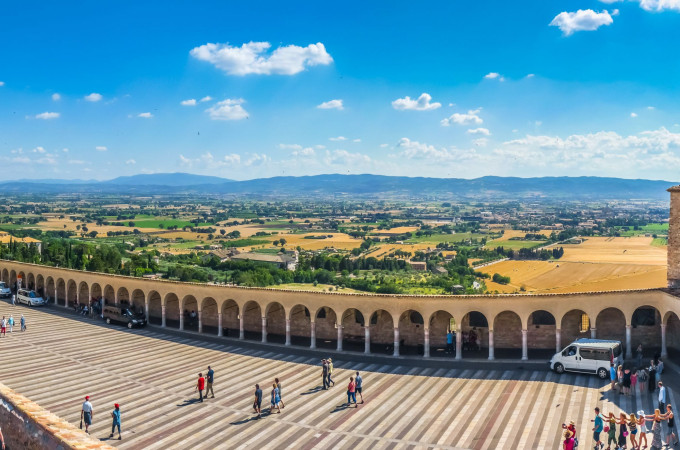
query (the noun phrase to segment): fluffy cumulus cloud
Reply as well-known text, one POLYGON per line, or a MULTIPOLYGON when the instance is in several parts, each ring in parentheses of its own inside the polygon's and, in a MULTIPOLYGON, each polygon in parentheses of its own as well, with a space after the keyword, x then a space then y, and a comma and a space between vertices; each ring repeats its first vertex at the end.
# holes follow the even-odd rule
POLYGON ((154 117, 153 116, 153 114, 149 112, 142 112, 137 115, 137 117, 142 118, 146 118, 146 119, 154 117))
POLYGON ((264 154, 260 154, 254 153, 245 161, 245 165, 248 166, 260 166, 265 164, 271 161, 271 159, 268 155, 264 154))
POLYGON ((647 11, 656 12, 660 12, 666 10, 671 10, 680 11, 680 0, 638 0, 642 8, 647 11))
POLYGON ((486 157, 480 154, 474 149, 459 149, 455 147, 437 147, 429 144, 411 140, 405 137, 400 139, 395 148, 399 152, 390 156, 395 157, 402 158, 432 165, 446 163, 475 162, 482 162, 486 157))
POLYGON ((311 44, 305 47, 291 45, 280 47, 270 52, 271 44, 267 42, 251 42, 243 44, 239 47, 227 44, 213 43, 205 44, 190 50, 190 55, 199 60, 208 62, 230 75, 245 75, 252 74, 269 75, 273 74, 288 75, 294 75, 312 66, 330 64, 333 60, 322 43, 311 44))
POLYGON ((237 154, 227 154, 220 158, 214 157, 209 151, 196 158, 188 158, 183 155, 179 154, 180 165, 189 168, 198 168, 211 170, 212 169, 217 169, 225 167, 229 167, 240 164, 242 158, 237 154))
POLYGON ((60 117, 60 113, 56 112, 44 112, 38 114, 34 116, 35 119, 48 120, 50 120, 55 119, 60 117))
POLYGON ((58 101, 61 100, 61 95, 58 93, 54 93, 51 95, 51 99, 54 101, 58 101))
POLYGON ((95 150, 102 152, 106 151, 109 149, 105 146, 97 146, 96 145, 95 150))
POLYGON ((430 94, 426 93, 422 93, 417 99, 412 99, 408 96, 392 101, 392 107, 397 110, 406 110, 425 111, 437 109, 443 106, 438 102, 431 102, 432 98, 430 94))
POLYGON ((496 72, 490 72, 484 76, 484 80, 485 79, 497 80, 501 82, 505 81, 505 78, 500 74, 496 72))
POLYGON ((369 156, 361 153, 352 153, 341 149, 326 152, 324 162, 328 165, 340 165, 344 167, 355 167, 370 164, 372 161, 369 156))
POLYGON ((219 102, 206 110, 212 120, 240 120, 248 117, 248 112, 241 106, 246 101, 242 99, 226 99, 219 102))
POLYGON ((188 99, 180 102, 181 105, 184 106, 196 106, 197 102, 196 99, 188 99))
POLYGON ((327 101, 322 103, 318 105, 317 106, 318 109, 332 109, 343 110, 344 108, 342 99, 332 99, 334 100, 327 101))
POLYGON ((336 137, 332 137, 328 139, 331 141, 336 141, 334 142, 342 141, 346 141, 347 139, 346 137, 342 136, 338 136, 336 137))
POLYGON ((607 26, 613 23, 613 16, 618 15, 618 10, 614 10, 611 15, 608 11, 597 12, 590 9, 585 10, 579 10, 575 12, 561 12, 551 21, 550 26, 556 26, 562 31, 563 35, 568 36, 578 31, 593 31, 602 26, 607 26))
POLYGON ((441 121, 441 126, 462 125, 479 125, 483 123, 483 119, 479 115, 482 109, 478 109, 472 110, 467 111, 467 113, 456 113, 452 114, 449 118, 446 118, 441 121))
POLYGON ((481 135, 488 136, 492 133, 486 128, 478 127, 480 128, 471 129, 467 129, 467 133, 474 135, 481 135))
POLYGON ((210 96, 205 96, 199 100, 201 101, 199 102, 208 102, 213 100, 214 99, 210 96))
POLYGON ((84 98, 86 101, 93 102, 97 102, 101 101, 103 97, 101 94, 97 93, 92 93, 90 94, 85 96, 84 98))

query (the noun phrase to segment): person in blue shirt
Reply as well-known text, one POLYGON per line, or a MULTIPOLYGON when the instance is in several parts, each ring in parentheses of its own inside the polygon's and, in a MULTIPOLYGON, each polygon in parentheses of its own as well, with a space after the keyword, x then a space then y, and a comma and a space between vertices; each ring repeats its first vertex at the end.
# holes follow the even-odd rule
POLYGON ((356 393, 360 396, 361 400, 361 404, 363 404, 364 403, 362 391, 363 387, 362 385, 363 381, 358 371, 356 372, 355 385, 355 389, 356 393))
POLYGON ((114 431, 117 426, 119 436, 118 439, 121 440, 121 424, 120 407, 118 403, 114 404, 114 411, 112 411, 111 415, 113 420, 112 425, 112 430, 110 435, 109 438, 113 438, 114 434, 114 431))
POLYGON ((446 334, 447 344, 446 353, 450 353, 449 354, 453 353, 453 345, 454 335, 451 329, 447 330, 447 336, 446 334))
POLYGON ((258 415, 257 418, 261 417, 261 406, 263 394, 261 389, 260 388, 258 383, 254 386, 256 387, 255 394, 255 400, 253 406, 253 408, 258 415))
POLYGON ((617 378, 617 371, 615 366, 613 362, 610 365, 610 378, 611 384, 610 388, 613 390, 614 389, 617 378))
POLYGON ((209 365, 206 378, 207 384, 205 392, 205 397, 207 398, 209 392, 212 394, 211 398, 214 398, 213 384, 214 376, 214 372, 209 365))
POLYGON ((604 422, 602 416, 601 416, 599 407, 595 407, 595 415, 596 413, 595 419, 591 421, 594 422, 593 435, 593 439, 595 442, 595 449, 603 447, 604 443, 600 440, 600 436, 604 428, 604 422))

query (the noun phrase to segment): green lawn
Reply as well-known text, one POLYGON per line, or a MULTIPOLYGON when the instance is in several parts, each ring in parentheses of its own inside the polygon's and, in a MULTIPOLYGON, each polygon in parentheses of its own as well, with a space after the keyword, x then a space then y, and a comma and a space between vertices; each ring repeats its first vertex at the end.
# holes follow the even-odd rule
POLYGON ((481 234, 475 234, 467 232, 466 233, 444 234, 434 234, 430 236, 425 236, 425 235, 418 237, 415 236, 407 240, 408 243, 434 243, 449 242, 453 243, 458 242, 465 241, 469 239, 479 239, 485 236, 481 234))
POLYGON ((642 234, 667 234, 669 227, 668 223, 654 223, 643 226, 638 230, 633 230, 632 227, 627 231, 622 230, 622 227, 617 227, 617 230, 620 231, 621 236, 634 236, 642 234))
POLYGON ((537 241, 515 240, 494 240, 486 243, 486 248, 490 248, 503 247, 506 249, 518 250, 524 248, 532 248, 547 244, 547 241, 537 241))
MULTIPOLYGON (((155 218, 157 219, 134 220, 134 228, 160 228, 161 223, 165 229, 166 228, 176 226, 180 229, 184 227, 207 227, 212 226, 212 224, 202 223, 196 225, 189 221, 177 219, 162 219, 155 218)), ((120 221, 117 223, 127 223, 130 221, 120 221)))
POLYGON ((652 246, 664 246, 668 245, 668 239, 666 238, 655 238, 651 243, 652 246))

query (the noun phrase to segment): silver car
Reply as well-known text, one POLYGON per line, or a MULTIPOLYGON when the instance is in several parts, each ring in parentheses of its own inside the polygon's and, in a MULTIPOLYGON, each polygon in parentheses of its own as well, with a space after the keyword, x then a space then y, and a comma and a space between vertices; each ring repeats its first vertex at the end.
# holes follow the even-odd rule
POLYGON ((9 287, 4 283, 6 282, 0 282, 0 297, 8 298, 12 296, 11 291, 9 287))
POLYGON ((26 289, 19 289, 17 293, 17 297, 16 299, 18 303, 23 303, 29 306, 41 306, 47 303, 44 299, 35 293, 35 291, 26 289))

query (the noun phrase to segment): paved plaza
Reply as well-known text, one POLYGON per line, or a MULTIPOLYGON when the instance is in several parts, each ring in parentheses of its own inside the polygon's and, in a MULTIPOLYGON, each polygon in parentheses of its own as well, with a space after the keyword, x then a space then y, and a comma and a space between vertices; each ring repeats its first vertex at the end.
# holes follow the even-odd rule
MULTIPOLYGON (((197 336, 165 333, 155 327, 134 331, 74 317, 57 309, 40 310, 4 304, 0 302, 0 315, 13 314, 17 322, 22 312, 28 319, 28 332, 21 333, 18 326, 5 338, 0 338, 0 381, 77 426, 83 397, 90 394, 94 409, 93 437, 108 438, 111 424, 110 412, 116 402, 121 404, 123 439, 108 442, 122 449, 293 448, 297 449, 326 448, 355 449, 371 448, 552 449, 560 448, 560 423, 575 420, 583 448, 593 448, 589 441, 592 410, 597 405, 606 412, 647 410, 651 414, 654 403, 650 396, 623 397, 611 392, 608 385, 593 376, 568 374, 560 376, 547 370, 547 365, 529 364, 519 370, 519 363, 423 362, 413 359, 394 360, 352 358, 348 353, 335 361, 335 387, 322 391, 318 354, 298 350, 291 354, 283 347, 241 343, 235 340, 206 341, 197 336), (251 407, 255 382, 260 384, 264 392, 263 407, 269 404, 269 393, 274 376, 282 379, 285 407, 282 412, 256 420, 251 407), (215 369, 215 398, 196 404, 193 390, 198 372, 205 372, 209 364, 215 369), (365 403, 357 408, 344 408, 347 378, 358 370, 363 374, 365 403)), ((675 406, 672 382, 669 397, 675 406)))

